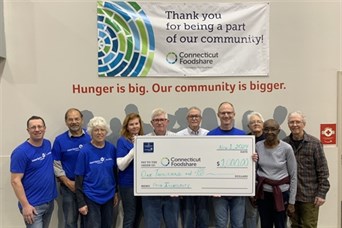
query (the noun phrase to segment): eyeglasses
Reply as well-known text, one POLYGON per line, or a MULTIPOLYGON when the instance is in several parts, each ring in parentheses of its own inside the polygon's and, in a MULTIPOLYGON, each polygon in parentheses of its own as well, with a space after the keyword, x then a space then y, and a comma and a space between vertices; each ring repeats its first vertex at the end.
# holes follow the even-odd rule
POLYGON ((278 128, 274 128, 270 127, 272 128, 265 128, 262 130, 266 133, 271 132, 276 132, 280 129, 278 128))
POLYGON ((202 117, 199 115, 189 115, 188 118, 193 119, 198 119, 202 117))
POLYGON ((164 118, 159 118, 161 119, 152 119, 152 122, 156 123, 159 122, 164 122, 168 119, 164 118))
POLYGON ((299 125, 304 122, 300 121, 289 121, 288 124, 292 126, 297 125, 299 125))
POLYGON ((260 124, 264 123, 260 120, 255 120, 257 121, 252 121, 248 123, 251 125, 260 124))
POLYGON ((41 130, 45 128, 45 126, 39 125, 37 126, 32 126, 28 128, 28 129, 32 131, 37 130, 35 129, 41 130))
POLYGON ((223 116, 227 115, 230 116, 234 115, 234 112, 219 112, 219 114, 223 116))

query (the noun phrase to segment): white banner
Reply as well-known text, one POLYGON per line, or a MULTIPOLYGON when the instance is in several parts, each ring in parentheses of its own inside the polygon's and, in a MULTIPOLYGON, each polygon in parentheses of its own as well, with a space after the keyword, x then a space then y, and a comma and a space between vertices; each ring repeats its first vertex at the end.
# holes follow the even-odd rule
POLYGON ((134 77, 143 76, 266 76, 269 72, 269 3, 194 3, 126 2, 98 1, 98 36, 99 50, 98 54, 99 76, 129 76, 134 77))

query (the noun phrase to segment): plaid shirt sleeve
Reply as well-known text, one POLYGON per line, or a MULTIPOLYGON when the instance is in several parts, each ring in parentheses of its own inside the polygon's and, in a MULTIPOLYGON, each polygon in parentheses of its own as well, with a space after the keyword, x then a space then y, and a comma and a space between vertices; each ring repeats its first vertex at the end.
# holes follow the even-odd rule
POLYGON ((318 185, 317 194, 316 196, 320 197, 325 199, 327 193, 330 187, 330 184, 328 180, 329 175, 329 171, 327 161, 324 153, 323 146, 321 142, 318 142, 316 147, 311 149, 315 150, 314 151, 315 167, 317 178, 318 185))
POLYGON ((296 149, 290 136, 286 137, 284 141, 290 144, 293 148, 295 153, 297 164, 297 173, 298 177, 296 201, 305 202, 314 202, 316 196, 326 199, 325 198, 330 186, 328 179, 329 175, 329 171, 327 161, 324 152, 322 143, 315 137, 305 133, 303 142, 296 149))

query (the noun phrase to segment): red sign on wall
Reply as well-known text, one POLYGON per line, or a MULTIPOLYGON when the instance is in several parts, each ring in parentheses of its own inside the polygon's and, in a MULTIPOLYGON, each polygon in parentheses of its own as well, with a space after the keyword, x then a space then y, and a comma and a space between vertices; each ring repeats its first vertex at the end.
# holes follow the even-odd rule
POLYGON ((323 145, 324 144, 336 144, 336 124, 321 124, 320 129, 320 139, 323 145))

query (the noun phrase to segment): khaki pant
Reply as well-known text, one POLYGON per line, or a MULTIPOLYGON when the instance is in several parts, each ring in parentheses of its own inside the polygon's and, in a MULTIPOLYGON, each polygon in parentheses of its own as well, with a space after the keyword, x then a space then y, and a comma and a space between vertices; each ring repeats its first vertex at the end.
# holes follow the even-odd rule
POLYGON ((300 202, 296 201, 295 206, 295 215, 291 220, 291 227, 294 228, 317 228, 318 217, 319 213, 319 207, 314 207, 316 206, 312 203, 308 203, 300 202))

